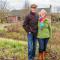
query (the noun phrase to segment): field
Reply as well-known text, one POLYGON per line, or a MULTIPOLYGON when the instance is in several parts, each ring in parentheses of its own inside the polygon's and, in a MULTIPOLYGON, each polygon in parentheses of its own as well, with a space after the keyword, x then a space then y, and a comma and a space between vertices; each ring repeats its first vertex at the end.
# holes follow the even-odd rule
POLYGON ((26 43, 24 41, 22 42, 23 41, 18 41, 11 39, 0 38, 0 60, 23 60, 25 56, 25 60, 27 56, 26 57, 27 52, 24 52, 28 49, 26 49, 27 47, 26 43))
MULTIPOLYGON (((4 37, 5 35, 2 37, 1 35, 0 40, 0 60, 29 60, 26 58, 28 58, 27 54, 28 56, 28 51, 27 47, 28 49, 27 42, 26 38, 22 39, 22 36, 19 41, 17 38, 15 38, 17 39, 13 38, 9 37, 11 38, 7 37, 7 34, 6 37, 4 37), (24 41, 24 39, 25 39, 25 40, 24 41)), ((49 53, 46 58, 46 60, 60 60, 60 24, 59 26, 60 23, 53 23, 52 26, 52 31, 53 29, 52 33, 53 31, 52 38, 51 40, 50 38, 48 45, 47 50, 49 53)), ((19 37, 20 36, 23 34, 23 37, 25 35, 26 37, 26 32, 21 28, 23 27, 20 27, 20 31, 18 32, 17 31, 17 34, 16 33, 14 32, 7 32, 9 33, 13 33, 15 34, 11 35, 15 37, 14 35, 16 34, 16 35, 17 36, 19 35, 17 35, 19 32, 20 33, 19 37)), ((0 28, 0 33, 3 32, 1 33, 5 33, 5 32, 4 28, 0 28)), ((37 56, 38 52, 38 42, 37 44, 37 49, 36 56, 37 56)), ((36 58, 37 58, 37 57, 36 57, 36 58)))

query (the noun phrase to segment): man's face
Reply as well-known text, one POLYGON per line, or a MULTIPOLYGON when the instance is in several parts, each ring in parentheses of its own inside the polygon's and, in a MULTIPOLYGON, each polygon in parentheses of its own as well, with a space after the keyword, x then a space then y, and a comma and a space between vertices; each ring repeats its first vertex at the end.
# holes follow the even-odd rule
POLYGON ((31 8, 31 11, 34 13, 36 13, 37 8, 31 8))

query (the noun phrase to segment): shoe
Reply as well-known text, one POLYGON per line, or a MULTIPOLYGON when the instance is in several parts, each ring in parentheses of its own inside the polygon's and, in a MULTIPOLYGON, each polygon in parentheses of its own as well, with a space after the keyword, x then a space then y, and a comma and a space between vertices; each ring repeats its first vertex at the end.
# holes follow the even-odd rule
POLYGON ((41 52, 40 54, 39 52, 38 59, 39 60, 43 60, 43 52, 41 52))
POLYGON ((45 60, 46 56, 47 54, 48 56, 48 52, 44 51, 43 54, 43 60, 45 60))
POLYGON ((43 60, 45 60, 46 53, 44 51, 43 54, 43 60))

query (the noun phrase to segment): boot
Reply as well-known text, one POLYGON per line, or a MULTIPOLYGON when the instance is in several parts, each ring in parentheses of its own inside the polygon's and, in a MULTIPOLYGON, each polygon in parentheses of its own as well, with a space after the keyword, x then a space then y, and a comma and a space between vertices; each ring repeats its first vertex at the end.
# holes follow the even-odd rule
POLYGON ((45 55, 48 55, 49 54, 46 50, 45 53, 45 55))
POLYGON ((41 52, 40 54, 39 52, 38 59, 39 60, 43 60, 43 52, 41 52))
POLYGON ((45 60, 46 54, 47 53, 43 52, 43 60, 45 60))
POLYGON ((46 56, 47 54, 48 56, 48 52, 44 51, 43 54, 43 60, 45 60, 46 56))

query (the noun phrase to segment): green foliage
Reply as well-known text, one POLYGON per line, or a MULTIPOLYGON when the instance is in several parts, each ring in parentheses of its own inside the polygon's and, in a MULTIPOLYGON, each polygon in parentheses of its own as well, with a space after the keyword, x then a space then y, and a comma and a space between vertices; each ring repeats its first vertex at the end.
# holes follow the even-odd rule
POLYGON ((24 59, 24 57, 26 58, 27 56, 23 54, 27 54, 27 52, 24 51, 28 51, 26 50, 27 46, 23 44, 23 46, 20 41, 16 41, 11 39, 9 40, 9 39, 3 39, 3 38, 0 38, 0 58, 7 59, 9 60, 9 59, 16 59, 16 60, 19 60, 19 59, 24 59), (20 58, 18 59, 18 58, 20 58))

